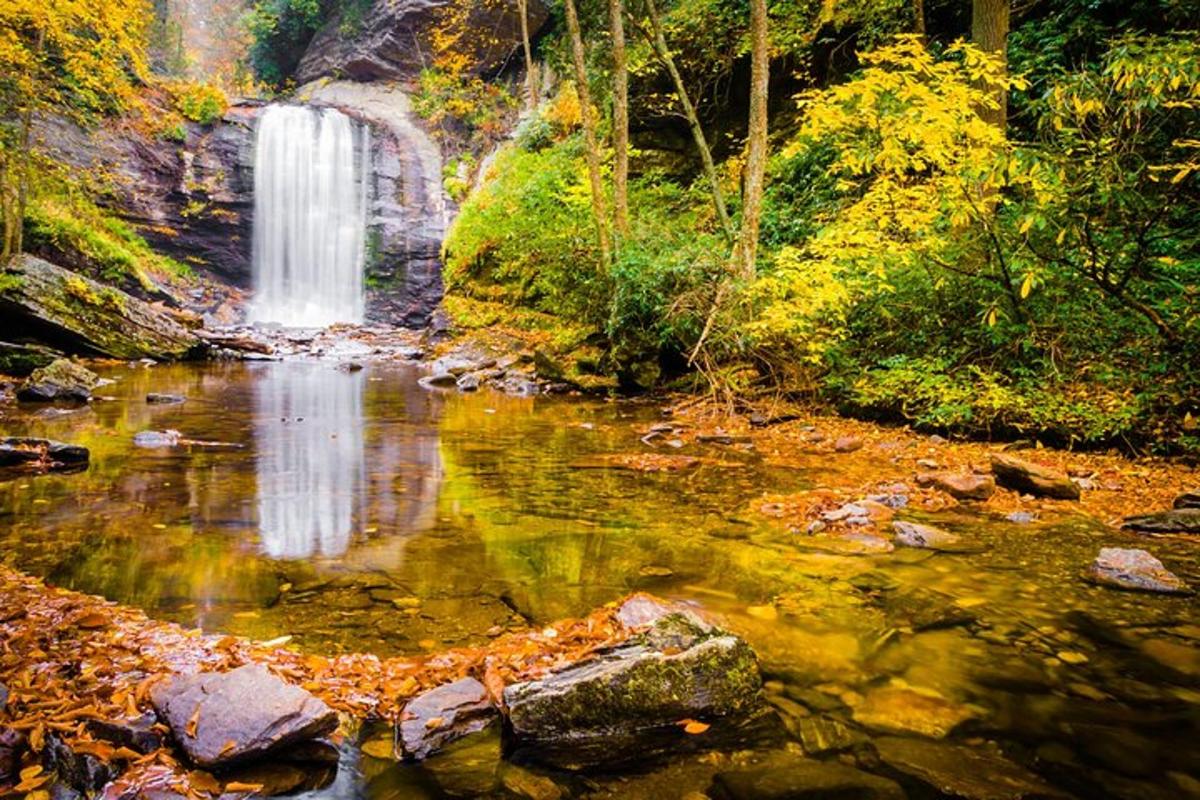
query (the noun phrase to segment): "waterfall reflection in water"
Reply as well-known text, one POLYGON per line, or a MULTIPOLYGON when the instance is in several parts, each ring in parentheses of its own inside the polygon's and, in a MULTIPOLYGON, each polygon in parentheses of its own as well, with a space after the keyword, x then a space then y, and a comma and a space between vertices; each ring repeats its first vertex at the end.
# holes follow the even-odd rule
POLYGON ((296 365, 274 371, 270 378, 255 384, 258 503, 258 526, 263 550, 269 557, 296 559, 317 555, 340 556, 349 548, 352 532, 365 506, 363 375, 333 373, 326 367, 296 365))

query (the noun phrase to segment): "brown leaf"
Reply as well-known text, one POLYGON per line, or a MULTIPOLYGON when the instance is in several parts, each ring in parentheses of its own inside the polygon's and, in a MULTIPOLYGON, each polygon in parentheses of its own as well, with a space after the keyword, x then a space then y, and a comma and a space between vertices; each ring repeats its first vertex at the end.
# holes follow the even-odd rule
POLYGON ((190 738, 196 738, 198 725, 201 709, 201 705, 197 704, 196 708, 186 724, 185 729, 185 734, 190 738))

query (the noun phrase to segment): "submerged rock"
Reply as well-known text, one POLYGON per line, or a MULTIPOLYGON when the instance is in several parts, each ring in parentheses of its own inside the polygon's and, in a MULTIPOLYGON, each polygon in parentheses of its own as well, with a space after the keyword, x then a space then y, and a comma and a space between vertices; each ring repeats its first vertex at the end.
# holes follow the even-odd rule
POLYGON ((916 739, 896 737, 883 737, 874 741, 881 760, 890 767, 924 784, 942 796, 967 800, 1025 800, 1029 798, 1054 798, 1067 796, 1048 785, 1036 775, 991 750, 916 739))
POLYGON ((573 770, 643 758, 657 750, 688 746, 687 738, 712 740, 763 714, 764 706, 760 697, 761 679, 756 656, 744 641, 700 619, 689 610, 639 597, 622 609, 628 619, 643 621, 646 629, 621 645, 544 678, 507 687, 503 695, 514 745, 525 757, 573 770), (684 731, 680 721, 699 718, 710 724, 712 729, 694 736, 684 731))
POLYGON ((337 717, 333 710, 306 691, 285 682, 260 665, 251 664, 223 673, 207 673, 175 677, 152 688, 151 699, 158 716, 170 727, 175 740, 194 764, 205 768, 224 766, 253 760, 295 744, 318 738, 337 728, 337 717))
POLYGON ((859 705, 853 709, 853 717, 855 721, 869 728, 889 733, 906 733, 941 739, 962 723, 977 718, 978 713, 970 707, 954 703, 940 696, 917 692, 910 689, 886 686, 870 690, 859 705))
POLYGON ((86 465, 90 458, 90 451, 85 447, 44 439, 21 437, 0 438, 0 467, 38 464, 50 469, 69 469, 86 465))
POLYGON ((84 403, 90 401, 93 389, 99 384, 99 377, 85 367, 68 359, 59 359, 46 366, 34 371, 17 392, 18 399, 27 402, 47 402, 60 401, 84 403))
POLYGON ((899 785, 888 779, 859 770, 834 761, 826 762, 808 759, 787 753, 779 753, 769 757, 762 763, 717 774, 707 795, 718 800, 826 800, 830 798, 845 798, 849 800, 904 800, 906 795, 899 785))
POLYGON ((173 430, 163 431, 141 431, 134 435, 133 442, 135 446, 143 448, 152 449, 175 447, 180 443, 182 435, 179 431, 173 430))
POLYGON ((168 405, 184 403, 187 399, 183 395, 167 393, 147 393, 146 398, 147 404, 158 405, 168 405))
POLYGON ((1130 517, 1124 520, 1121 527, 1125 529, 1141 533, 1175 533, 1200 534, 1200 507, 1181 507, 1177 505, 1175 509, 1152 514, 1130 517))
POLYGON ((405 756, 415 760, 423 760, 453 741, 482 730, 498 718, 498 712, 490 701, 485 686, 477 680, 468 677, 423 693, 405 705, 403 720, 400 727, 401 741, 405 756))
POLYGON ((992 453, 991 458, 991 466, 998 484, 1019 492, 1060 499, 1078 500, 1080 496, 1079 487, 1065 474, 1044 466, 1027 461, 1006 453, 992 453))
POLYGON ((1200 489, 1182 493, 1175 498, 1173 505, 1173 509, 1200 509, 1200 489))
POLYGON ((201 341, 163 310, 112 287, 103 285, 81 275, 28 255, 14 258, 6 270, 16 278, 0 295, 0 333, 24 334, 36 330, 47 343, 70 352, 130 359, 149 357, 167 359, 185 358, 200 349, 201 341))
POLYGON ((1180 578, 1165 568, 1162 562, 1144 550, 1121 548, 1102 548, 1099 555, 1088 569, 1087 576, 1095 582, 1121 589, 1172 594, 1189 594, 1190 590, 1180 578))
POLYGON ((893 523, 896 543, 909 547, 934 550, 960 550, 963 546, 959 536, 939 528, 932 526, 898 520, 893 523))

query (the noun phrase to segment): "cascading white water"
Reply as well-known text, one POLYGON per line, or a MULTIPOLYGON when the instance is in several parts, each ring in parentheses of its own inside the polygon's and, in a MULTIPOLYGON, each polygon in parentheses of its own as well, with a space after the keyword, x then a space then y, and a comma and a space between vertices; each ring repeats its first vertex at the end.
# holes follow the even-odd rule
POLYGON ((316 327, 339 323, 362 323, 364 310, 363 280, 369 162, 369 129, 335 110, 273 104, 260 118, 255 145, 254 174, 255 192, 253 262, 255 297, 248 314, 251 322, 272 322, 291 327, 316 327))

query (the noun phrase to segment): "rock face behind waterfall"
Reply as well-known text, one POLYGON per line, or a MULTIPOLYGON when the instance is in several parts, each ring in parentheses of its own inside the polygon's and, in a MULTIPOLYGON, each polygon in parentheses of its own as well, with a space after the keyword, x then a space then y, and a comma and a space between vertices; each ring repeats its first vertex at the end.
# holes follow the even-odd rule
MULTIPOLYGON (((515 3, 491 0, 375 0, 357 27, 357 33, 345 37, 343 21, 336 17, 313 38, 298 67, 297 80, 302 83, 328 76, 346 77, 358 81, 414 78, 427 67, 436 30, 454 20, 466 31, 456 45, 456 54, 465 58, 468 71, 479 76, 491 76, 503 70, 521 42, 520 20, 515 3)), ((535 32, 545 24, 549 16, 547 6, 540 0, 530 0, 528 10, 530 29, 535 32)))
POLYGON ((381 83, 368 84, 336 80, 299 88, 296 99, 313 104, 331 106, 371 124, 371 205, 368 216, 367 292, 367 320, 418 326, 425 325, 442 296, 440 249, 449 221, 449 209, 442 184, 442 159, 439 147, 418 124, 407 95, 396 85, 381 83))

